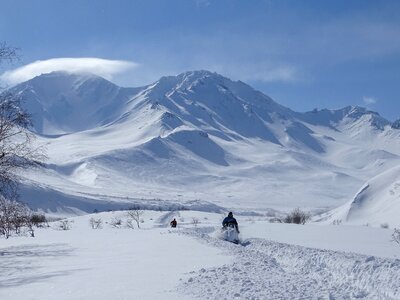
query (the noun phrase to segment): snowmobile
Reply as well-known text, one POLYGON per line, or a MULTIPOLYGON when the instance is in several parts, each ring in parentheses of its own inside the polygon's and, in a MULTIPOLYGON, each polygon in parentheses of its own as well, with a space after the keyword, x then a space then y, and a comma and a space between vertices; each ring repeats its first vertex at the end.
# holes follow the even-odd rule
POLYGON ((222 239, 237 244, 239 244, 239 233, 234 224, 229 224, 227 225, 222 227, 221 232, 222 239))

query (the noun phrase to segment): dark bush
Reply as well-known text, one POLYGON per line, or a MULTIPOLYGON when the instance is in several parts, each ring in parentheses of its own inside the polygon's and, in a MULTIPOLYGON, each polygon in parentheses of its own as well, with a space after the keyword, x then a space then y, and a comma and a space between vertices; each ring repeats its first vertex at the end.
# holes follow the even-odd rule
POLYGON ((40 214, 32 214, 30 221, 31 221, 34 226, 39 227, 44 227, 46 223, 47 225, 47 220, 45 216, 46 215, 40 214))
POLYGON ((310 215, 308 213, 301 211, 298 207, 291 212, 284 218, 284 223, 302 224, 303 225, 310 219, 310 215))

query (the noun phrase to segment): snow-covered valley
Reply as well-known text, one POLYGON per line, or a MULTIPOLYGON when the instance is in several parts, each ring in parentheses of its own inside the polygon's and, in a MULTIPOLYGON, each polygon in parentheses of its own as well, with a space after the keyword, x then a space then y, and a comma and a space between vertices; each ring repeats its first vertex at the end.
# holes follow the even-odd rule
POLYGON ((400 300, 400 0, 299 1, 275 0, 132 0, 30 1, 0 0, 0 300, 400 300))
POLYGON ((0 240, 0 299, 301 299, 400 299, 400 248, 392 239, 393 229, 400 226, 400 177, 400 126, 363 107, 350 107, 334 110, 325 109, 302 113, 292 111, 245 84, 207 71, 195 71, 167 77, 145 87, 123 88, 95 75, 58 72, 42 75, 14 87, 11 91, 20 97, 25 109, 32 114, 35 145, 46 147, 48 158, 42 166, 21 173, 21 199, 36 211, 45 213, 50 218, 66 218, 70 230, 60 230, 60 221, 50 222, 50 227, 36 229, 35 238, 16 236, 0 240), (240 223, 241 243, 237 245, 220 239, 221 220, 231 209, 240 223), (282 221, 286 213, 297 207, 313 216, 305 226, 270 222, 282 221), (127 208, 144 209, 140 227, 127 223, 127 208), (101 229, 92 229, 89 223, 92 218, 102 221, 101 229), (169 228, 169 222, 175 217, 179 228, 169 228))
POLYGON ((50 228, 37 229, 35 238, 21 237, 0 240, 0 262, 2 271, 0 277, 0 299, 7 299, 225 299, 400 299, 400 254, 398 245, 390 241, 391 230, 359 226, 339 226, 272 224, 264 217, 237 217, 240 226, 242 245, 235 245, 217 238, 221 220, 225 215, 192 211, 162 212, 146 211, 142 218, 141 229, 126 228, 126 212, 115 211, 70 218, 70 230, 59 230, 58 222, 50 223, 50 228), (102 219, 103 225, 101 229, 92 229, 89 223, 90 218, 102 219), (168 228, 169 221, 175 217, 179 223, 177 229, 168 228), (120 229, 110 225, 117 217, 123 221, 120 229))
MULTIPOLYGON (((297 207, 316 213, 334 209, 352 200, 363 185, 372 178, 400 164, 400 130, 392 123, 375 113, 360 107, 348 107, 336 110, 316 110, 300 114, 280 105, 267 96, 240 81, 233 81, 220 75, 206 71, 195 71, 162 78, 153 84, 138 88, 121 88, 104 79, 94 75, 57 72, 42 75, 12 88, 13 92, 21 97, 26 108, 33 116, 33 129, 38 135, 37 144, 46 145, 48 157, 45 168, 35 169, 23 174, 22 199, 35 209, 54 214, 80 214, 98 210, 119 209, 138 204, 145 208, 196 209, 215 212, 229 210, 250 214, 278 214, 297 207)), ((393 226, 400 224, 397 219, 386 220, 384 214, 373 222, 375 226, 387 221, 393 226)))

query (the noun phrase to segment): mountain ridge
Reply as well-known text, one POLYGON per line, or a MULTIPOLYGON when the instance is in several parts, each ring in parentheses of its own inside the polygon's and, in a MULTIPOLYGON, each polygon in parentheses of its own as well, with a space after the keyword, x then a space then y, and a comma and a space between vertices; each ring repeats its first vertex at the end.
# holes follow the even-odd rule
MULTIPOLYGON (((96 203, 104 203, 104 198, 117 199, 168 199, 176 201, 200 200, 224 207, 249 211, 277 209, 284 210, 297 206, 320 210, 334 207, 344 203, 356 192, 356 188, 375 174, 385 171, 394 163, 400 163, 400 131, 392 128, 392 124, 378 114, 359 107, 348 107, 337 110, 316 110, 312 112, 300 113, 283 106, 246 84, 208 71, 191 71, 174 76, 168 76, 146 86, 137 88, 121 88, 103 79, 86 74, 80 75, 57 73, 40 77, 31 82, 14 87, 14 91, 27 101, 44 104, 36 116, 42 125, 38 127, 39 141, 48 145, 50 169, 31 171, 24 175, 36 196, 38 185, 44 199, 49 199, 49 195, 68 195, 62 199, 78 198, 72 203, 82 203, 82 210, 87 211, 89 207, 96 208, 96 203), (70 117, 67 109, 53 110, 51 104, 59 100, 72 106, 70 117), (59 86, 64 87, 63 92, 57 93, 56 85, 48 86, 52 77, 59 86), (53 89, 52 95, 42 89, 53 89), (23 93, 28 86, 30 93, 23 93)), ((57 204, 65 211, 71 200, 57 204)))
MULTIPOLYGON (((37 119, 43 118, 42 123, 50 123, 56 118, 51 116, 52 112, 59 118, 61 113, 68 114, 68 110, 74 109, 73 104, 83 105, 91 99, 103 106, 103 110, 113 109, 111 103, 118 102, 125 106, 128 99, 137 98, 140 92, 145 92, 148 97, 154 97, 153 102, 154 107, 160 104, 157 98, 164 98, 160 95, 166 95, 165 99, 170 99, 175 93, 194 93, 206 84, 218 89, 221 95, 225 94, 227 98, 235 97, 245 105, 248 114, 253 113, 253 106, 260 106, 266 110, 280 115, 285 118, 294 117, 311 124, 329 126, 340 121, 346 117, 357 119, 366 115, 371 117, 371 123, 378 129, 382 129, 389 124, 396 128, 396 122, 392 123, 381 116, 377 113, 358 106, 350 106, 333 110, 329 109, 315 110, 303 113, 295 112, 288 108, 280 105, 261 92, 240 81, 233 81, 219 74, 204 70, 184 72, 176 76, 164 76, 157 81, 144 87, 128 88, 120 87, 101 77, 90 73, 72 73, 59 71, 40 75, 28 81, 21 83, 10 89, 11 92, 19 95, 30 102, 35 102, 39 101, 43 108, 37 107, 37 103, 31 104, 26 108, 37 116, 34 120, 35 125, 34 129, 38 133, 50 133, 44 131, 43 126, 36 125, 41 122, 37 119), (66 101, 65 97, 75 100, 77 103, 66 101), (54 90, 58 90, 60 95, 54 95, 54 90), (100 99, 103 94, 110 99, 100 99), (67 92, 74 90, 76 94, 67 92), (68 86, 60 86, 64 83, 68 86), (89 95, 85 99, 85 93, 89 95)), ((116 120, 104 116, 103 122, 93 122, 92 127, 104 125, 116 120)), ((265 121, 271 122, 271 118, 264 115, 265 121)), ((174 107, 169 103, 163 102, 164 106, 174 107)), ((90 129, 90 125, 86 127, 76 129, 79 130, 90 129)), ((74 123, 76 119, 72 118, 70 122, 74 123)), ((88 109, 94 109, 91 105, 88 109)))

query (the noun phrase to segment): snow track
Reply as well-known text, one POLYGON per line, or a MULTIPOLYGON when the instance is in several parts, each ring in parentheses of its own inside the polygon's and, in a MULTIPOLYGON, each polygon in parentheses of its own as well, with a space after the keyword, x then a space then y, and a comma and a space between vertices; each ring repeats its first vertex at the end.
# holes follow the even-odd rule
POLYGON ((159 217, 156 222, 160 224, 159 227, 168 227, 171 221, 175 218, 179 217, 180 215, 179 211, 173 211, 166 213, 159 217))
POLYGON ((235 263, 216 268, 202 269, 198 272, 192 272, 178 288, 181 292, 199 299, 400 299, 400 259, 386 259, 350 253, 314 249, 279 243, 261 239, 250 239, 245 242, 246 246, 231 244, 211 237, 203 232, 191 233, 187 232, 183 234, 195 235, 205 242, 224 249, 230 254, 235 256, 235 263))

